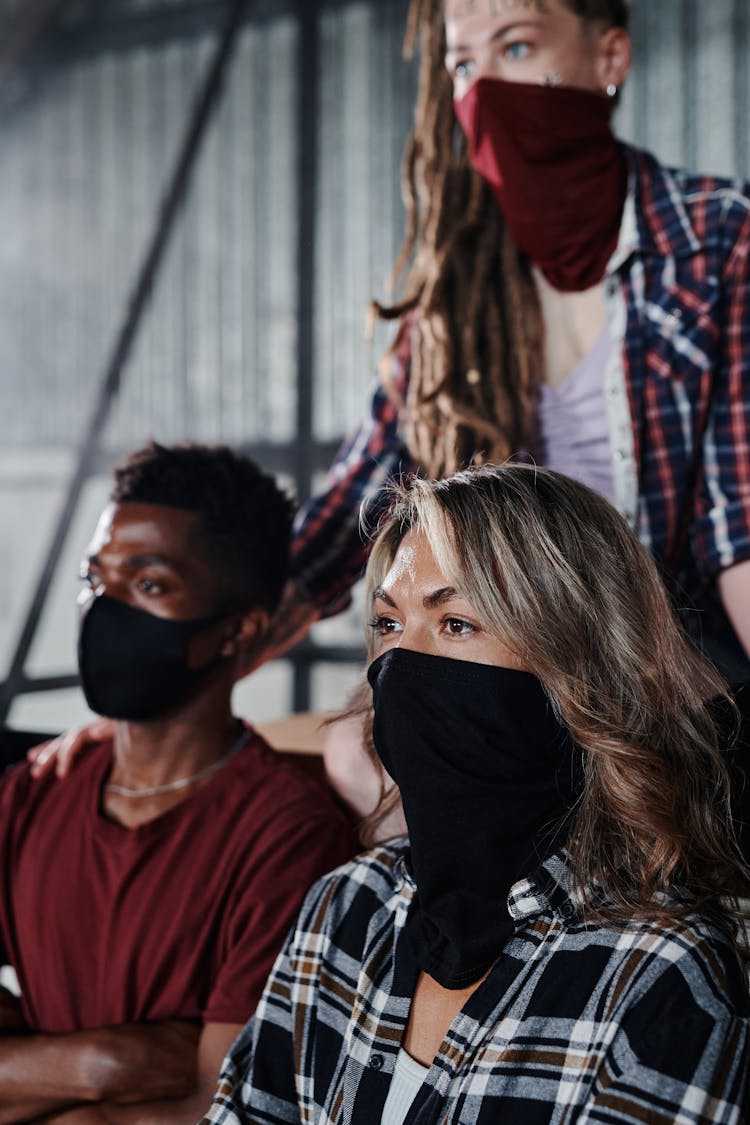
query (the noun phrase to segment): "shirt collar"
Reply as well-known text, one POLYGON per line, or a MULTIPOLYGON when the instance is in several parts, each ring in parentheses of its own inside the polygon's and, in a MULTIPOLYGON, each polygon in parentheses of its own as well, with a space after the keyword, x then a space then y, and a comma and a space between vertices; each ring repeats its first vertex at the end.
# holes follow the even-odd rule
POLYGON ((610 274, 618 271, 634 253, 654 254, 663 257, 678 257, 691 256, 701 251, 703 245, 692 225, 684 203, 684 194, 677 182, 676 175, 662 166, 648 153, 623 145, 628 167, 628 186, 617 245, 608 263, 606 273, 610 274))
MULTIPOLYGON (((573 890, 573 875, 570 855, 564 848, 547 858, 533 874, 518 881, 512 886, 508 896, 508 908, 512 918, 518 923, 539 914, 554 912, 567 922, 581 915, 581 906, 573 890)), ((408 838, 396 842, 405 849, 397 858, 393 867, 394 882, 398 891, 411 901, 416 891, 416 886, 408 864, 408 838)))
POLYGON ((581 915, 581 904, 575 895, 571 856, 564 848, 546 859, 534 873, 514 884, 508 896, 508 910, 518 924, 538 914, 554 912, 565 921, 571 921, 581 915))

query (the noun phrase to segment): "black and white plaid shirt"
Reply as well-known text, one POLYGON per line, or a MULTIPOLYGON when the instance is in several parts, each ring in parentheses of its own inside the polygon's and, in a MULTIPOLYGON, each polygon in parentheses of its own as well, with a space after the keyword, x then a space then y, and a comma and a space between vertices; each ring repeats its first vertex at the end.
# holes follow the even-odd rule
MULTIPOLYGON (((746 1120, 744 1104, 750 1053, 748 1007, 742 974, 729 944, 702 918, 670 927, 634 922, 621 930, 583 923, 569 892, 570 875, 562 853, 547 861, 534 878, 516 883, 508 900, 517 928, 496 965, 455 1020, 406 1119, 409 1124, 532 1125, 587 1123, 670 1125, 739 1125, 746 1120)), ((402 931, 415 890, 403 861, 404 841, 370 852, 326 877, 310 891, 297 924, 276 964, 255 1017, 239 1037, 225 1061, 214 1101, 203 1123, 303 1123, 307 1125, 378 1125, 407 1020, 418 971, 402 931)))

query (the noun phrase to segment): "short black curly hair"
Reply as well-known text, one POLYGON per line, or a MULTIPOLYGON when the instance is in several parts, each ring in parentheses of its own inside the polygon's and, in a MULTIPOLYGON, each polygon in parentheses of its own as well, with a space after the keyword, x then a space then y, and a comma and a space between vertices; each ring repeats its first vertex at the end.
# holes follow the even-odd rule
POLYGON ((261 469, 252 459, 224 445, 211 446, 192 443, 165 445, 152 441, 132 452, 113 470, 114 484, 110 497, 113 502, 152 503, 194 512, 198 519, 195 534, 197 550, 216 567, 220 579, 221 599, 228 609, 266 608, 271 613, 277 608, 288 571, 292 520, 295 506, 273 477, 261 469))

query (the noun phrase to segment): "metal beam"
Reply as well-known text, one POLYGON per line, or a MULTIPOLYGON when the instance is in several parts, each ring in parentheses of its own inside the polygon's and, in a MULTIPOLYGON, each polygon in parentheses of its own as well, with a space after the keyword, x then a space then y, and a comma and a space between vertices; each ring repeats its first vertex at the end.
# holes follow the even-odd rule
MULTIPOLYGON (((300 0, 298 7, 297 125, 297 196, 298 218, 297 267, 297 399, 295 477, 300 503, 309 497, 312 476, 314 353, 315 242, 317 201, 319 130, 317 106, 317 93, 319 86, 319 14, 316 6, 307 0, 300 0)), ((293 711, 304 711, 310 708, 311 667, 310 662, 294 659, 293 711)))
MULTIPOLYGON (((80 21, 64 25, 44 42, 40 59, 41 65, 74 63, 81 58, 107 51, 123 51, 192 39, 203 36, 215 26, 217 0, 184 0, 180 3, 111 14, 107 5, 100 0, 80 21)), ((300 0, 253 0, 244 18, 254 26, 296 15, 300 8, 300 0)), ((313 12, 345 6, 353 0, 306 0, 304 7, 313 12)), ((383 6, 391 4, 394 0, 369 0, 371 4, 383 6)))

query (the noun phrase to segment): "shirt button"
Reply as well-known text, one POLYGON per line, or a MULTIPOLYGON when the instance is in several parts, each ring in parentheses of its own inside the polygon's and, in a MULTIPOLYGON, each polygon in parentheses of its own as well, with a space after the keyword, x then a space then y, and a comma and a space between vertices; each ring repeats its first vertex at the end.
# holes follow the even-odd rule
POLYGON ((560 908, 560 914, 564 921, 569 921, 576 915, 576 910, 573 904, 569 902, 564 902, 560 908))
POLYGON ((671 310, 671 317, 676 320, 682 319, 682 309, 679 307, 673 307, 671 310))
POLYGON ((627 459, 627 451, 623 449, 617 449, 616 454, 618 461, 623 462, 627 459))
POLYGON ((381 1070, 384 1064, 384 1059, 382 1055, 378 1054, 374 1054, 370 1057, 369 1064, 370 1069, 377 1071, 381 1070))

